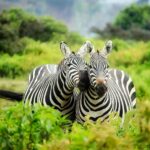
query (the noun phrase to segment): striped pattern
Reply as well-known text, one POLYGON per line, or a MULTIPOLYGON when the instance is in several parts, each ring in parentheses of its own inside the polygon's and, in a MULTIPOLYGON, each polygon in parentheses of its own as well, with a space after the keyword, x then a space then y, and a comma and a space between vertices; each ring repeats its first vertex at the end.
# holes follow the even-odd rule
POLYGON ((54 64, 45 64, 47 65, 42 65, 37 67, 33 69, 31 73, 29 75, 28 84, 32 84, 33 82, 33 85, 35 81, 36 82, 43 77, 50 74, 55 74, 57 71, 58 65, 54 64))
POLYGON ((76 120, 81 123, 84 123, 86 119, 85 116, 87 116, 93 121, 97 121, 95 120, 99 119, 103 121, 108 118, 111 112, 117 112, 122 119, 122 123, 123 123, 125 115, 125 113, 136 107, 136 94, 132 79, 124 72, 120 70, 107 68, 109 67, 106 57, 104 57, 104 53, 94 52, 96 53, 92 53, 88 72, 90 79, 90 85, 87 90, 81 92, 77 99, 76 112, 76 120))
POLYGON ((69 119, 74 119, 75 111, 75 102, 74 98, 76 95, 75 91, 74 93, 74 88, 78 85, 79 81, 79 74, 80 70, 85 70, 86 66, 85 61, 80 57, 80 53, 79 51, 76 55, 73 51, 72 54, 68 49, 64 49, 64 52, 66 56, 59 66, 55 66, 54 67, 53 71, 51 71, 52 66, 48 65, 44 65, 40 67, 35 68, 32 72, 29 79, 29 84, 24 95, 24 103, 27 104, 32 105, 36 103, 40 103, 42 105, 47 106, 52 106, 58 110, 63 114, 61 115, 67 115, 69 119), (59 67, 58 71, 56 71, 56 67, 59 67))

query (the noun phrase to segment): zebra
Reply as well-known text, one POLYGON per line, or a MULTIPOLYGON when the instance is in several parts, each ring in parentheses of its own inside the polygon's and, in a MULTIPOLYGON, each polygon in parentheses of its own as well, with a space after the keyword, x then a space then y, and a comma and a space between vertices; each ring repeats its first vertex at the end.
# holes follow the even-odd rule
MULTIPOLYGON (((62 59, 58 65, 56 64, 47 64, 35 67, 31 72, 29 75, 28 80, 28 84, 31 84, 32 86, 33 82, 36 82, 42 78, 43 78, 43 76, 57 73, 57 71, 59 71, 63 65, 64 58, 63 61, 62 59)), ((81 48, 80 47, 80 52, 82 56, 85 56, 88 51, 89 51, 90 45, 91 43, 88 41, 87 40, 81 48)), ((81 74, 78 76, 82 76, 80 75, 85 73, 81 71, 79 73, 81 74)), ((70 47, 66 47, 64 48, 68 48, 70 47)), ((83 84, 85 84, 84 82, 83 84)))
POLYGON ((121 126, 123 125, 124 121, 125 113, 136 107, 136 94, 134 85, 132 80, 124 71, 116 69, 109 68, 109 65, 107 59, 108 54, 111 52, 112 48, 112 41, 108 41, 105 45, 105 46, 101 52, 97 51, 95 51, 93 46, 91 43, 89 54, 90 52, 90 61, 87 74, 88 74, 88 78, 86 79, 90 81, 90 84, 86 90, 81 92, 77 98, 76 111, 76 118, 77 122, 82 123, 86 122, 86 117, 84 116, 88 116, 90 120, 94 122, 98 120, 98 119, 102 122, 108 119, 111 112, 117 112, 122 119, 121 126))
POLYGON ((60 111, 62 115, 66 115, 70 119, 74 119, 75 109, 75 96, 74 88, 78 86, 80 78, 80 73, 86 71, 87 67, 87 66, 84 59, 83 58, 86 54, 85 50, 88 46, 88 42, 85 42, 81 47, 77 53, 71 51, 67 45, 66 43, 62 42, 60 44, 60 48, 65 57, 64 59, 59 66, 59 68, 56 73, 49 73, 47 68, 46 67, 48 66, 40 67, 32 72, 29 79, 29 83, 24 95, 23 99, 25 104, 33 105, 36 103, 40 103, 41 105, 48 106, 52 106, 56 109, 60 111))
POLYGON ((40 65, 42 66, 35 67, 29 75, 28 84, 30 84, 32 82, 36 81, 40 79, 44 76, 48 74, 53 74, 57 73, 57 71, 58 65, 56 64, 46 64, 44 65, 40 65))

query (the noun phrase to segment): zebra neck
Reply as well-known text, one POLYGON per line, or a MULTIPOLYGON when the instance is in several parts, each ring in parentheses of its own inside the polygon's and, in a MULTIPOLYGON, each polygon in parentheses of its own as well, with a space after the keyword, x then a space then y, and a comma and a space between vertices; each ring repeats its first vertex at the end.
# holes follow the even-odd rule
POLYGON ((74 93, 73 92, 74 87, 72 82, 68 79, 67 75, 67 71, 65 70, 64 70, 60 72, 57 77, 57 82, 56 83, 58 88, 58 85, 61 90, 62 88, 62 92, 63 90, 65 94, 66 92, 66 95, 74 93))

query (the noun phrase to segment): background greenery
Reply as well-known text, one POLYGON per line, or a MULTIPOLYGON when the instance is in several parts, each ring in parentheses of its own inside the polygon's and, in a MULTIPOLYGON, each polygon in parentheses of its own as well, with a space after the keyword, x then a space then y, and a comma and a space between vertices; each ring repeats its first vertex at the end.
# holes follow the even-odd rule
POLYGON ((107 26, 102 30, 96 27, 94 27, 90 30, 93 32, 97 34, 98 36, 107 38, 118 37, 122 39, 128 39, 140 40, 149 41, 150 37, 150 5, 135 5, 135 4, 128 7, 121 11, 117 17, 112 24, 107 24, 107 26))
POLYGON ((0 15, 0 89, 9 89, 15 91, 24 92, 27 82, 28 74, 35 66, 43 64, 57 64, 63 57, 59 49, 59 42, 63 40, 67 42, 71 49, 75 51, 87 40, 91 40, 96 49, 101 49, 107 39, 111 39, 113 42, 113 51, 109 57, 110 66, 116 68, 121 69, 128 73, 133 78, 137 93, 137 110, 128 114, 123 129, 119 128, 120 120, 117 118, 109 123, 100 124, 99 122, 92 124, 87 118, 87 122, 83 126, 79 124, 70 122, 64 118, 62 118, 58 112, 50 108, 44 108, 36 105, 35 108, 25 108, 16 102, 10 102, 0 99, 0 105, 1 109, 0 116, 0 144, 2 149, 70 149, 137 149, 143 149, 147 150, 150 149, 150 117, 150 92, 149 88, 150 82, 150 43, 147 37, 149 30, 150 6, 136 6, 134 5, 122 11, 111 26, 118 30, 111 32, 105 32, 109 29, 109 25, 103 32, 99 32, 100 38, 92 39, 88 39, 76 33, 68 31, 67 26, 49 17, 37 17, 29 14, 19 9, 4 10, 0 15), (132 28, 137 29, 135 33, 140 30, 142 31, 144 38, 140 35, 132 34, 132 38, 128 34, 132 28), (126 34, 118 34, 120 31, 126 34), (135 113, 135 117, 130 117, 135 113))

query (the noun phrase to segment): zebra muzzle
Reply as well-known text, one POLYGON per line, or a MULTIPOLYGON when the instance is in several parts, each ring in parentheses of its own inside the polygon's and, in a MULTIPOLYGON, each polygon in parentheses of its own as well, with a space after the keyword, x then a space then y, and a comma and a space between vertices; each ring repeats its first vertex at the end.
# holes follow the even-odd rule
POLYGON ((103 96, 107 91, 106 81, 104 80, 100 80, 96 82, 96 84, 95 88, 96 92, 99 96, 103 96))

